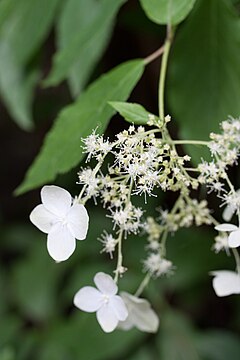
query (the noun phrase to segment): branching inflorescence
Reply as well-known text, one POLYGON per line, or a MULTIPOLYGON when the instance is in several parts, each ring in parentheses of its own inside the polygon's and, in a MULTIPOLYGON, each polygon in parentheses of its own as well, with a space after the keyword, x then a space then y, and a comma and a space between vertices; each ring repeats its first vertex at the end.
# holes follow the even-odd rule
POLYGON ((190 140, 175 140, 171 138, 167 127, 172 118, 164 113, 164 87, 168 57, 173 35, 170 26, 165 43, 157 52, 145 59, 146 64, 163 54, 160 73, 159 88, 159 117, 149 113, 144 126, 130 125, 128 129, 117 134, 115 140, 111 141, 95 131, 83 140, 83 151, 87 154, 86 163, 96 163, 94 167, 82 167, 78 174, 78 184, 82 187, 79 196, 69 201, 70 195, 67 191, 55 186, 47 186, 42 189, 41 195, 43 204, 36 207, 30 215, 31 221, 42 231, 48 234, 48 251, 55 261, 62 261, 70 257, 75 248, 75 239, 82 240, 86 238, 88 223, 88 215, 85 207, 89 199, 93 199, 95 203, 101 203, 112 223, 112 231, 99 234, 99 240, 102 244, 102 252, 107 253, 111 261, 116 261, 113 279, 110 275, 100 272, 95 275, 94 280, 96 287, 87 286, 79 290, 74 299, 75 306, 84 311, 95 312, 100 325, 105 332, 112 332, 116 327, 127 330, 134 326, 143 331, 156 333, 159 323, 158 317, 147 300, 139 297, 151 279, 173 274, 176 267, 168 257, 166 244, 169 236, 184 227, 207 225, 212 226, 218 231, 213 248, 216 253, 224 250, 228 255, 233 254, 236 264, 235 271, 224 270, 212 272, 214 290, 219 297, 234 294, 240 294, 240 258, 236 248, 240 245, 240 191, 235 189, 227 174, 228 168, 237 164, 240 151, 240 119, 231 118, 221 123, 221 134, 210 133, 210 141, 190 140), (145 274, 134 295, 124 292, 117 295, 119 281, 128 269, 127 260, 123 259, 123 246, 127 246, 127 238, 130 234, 139 236, 145 233, 147 239, 145 259, 139 259, 145 274), (171 209, 158 208, 159 214, 155 219, 143 208, 136 205, 135 199, 140 196, 147 202, 149 196, 157 197, 160 191, 167 192, 175 192, 176 200, 171 209), (199 197, 199 189, 203 186, 207 188, 207 193, 215 193, 224 207, 223 220, 229 222, 236 213, 239 225, 228 223, 219 224, 213 216, 213 212, 208 206, 207 200, 199 197), (194 168, 189 155, 180 155, 178 147, 184 144, 206 146, 211 154, 211 162, 203 160, 194 168))
POLYGON ((221 123, 222 134, 210 134, 211 141, 200 143, 209 148, 212 158, 210 162, 204 160, 194 168, 189 166, 191 159, 188 155, 180 156, 176 148, 182 143, 194 144, 194 141, 172 140, 166 127, 170 119, 169 115, 162 121, 150 114, 148 124, 152 128, 146 129, 142 126, 136 127, 132 125, 117 135, 113 142, 94 132, 83 141, 84 151, 87 155, 87 163, 91 160, 96 161, 95 167, 81 168, 78 174, 78 183, 82 186, 79 196, 73 200, 72 206, 68 200, 67 209, 62 204, 64 197, 68 198, 66 190, 53 186, 44 187, 42 191, 43 204, 35 208, 31 215, 31 220, 41 230, 48 233, 48 244, 51 243, 50 255, 57 261, 65 260, 75 250, 68 251, 68 245, 63 246, 64 242, 69 243, 69 238, 85 238, 88 218, 85 208, 87 201, 92 198, 96 203, 98 198, 107 212, 106 216, 112 220, 112 233, 105 232, 98 237, 102 244, 102 251, 108 254, 111 260, 115 260, 115 252, 117 260, 114 279, 103 273, 97 273, 95 281, 98 288, 86 287, 79 291, 74 300, 75 305, 85 311, 91 312, 96 311, 98 320, 104 331, 111 332, 118 326, 124 330, 136 326, 143 331, 156 332, 158 325, 157 316, 146 300, 139 297, 151 278, 156 278, 174 273, 175 266, 167 256, 166 242, 169 235, 184 227, 207 225, 213 225, 218 232, 213 249, 217 252, 224 250, 230 255, 231 250, 236 261, 236 271, 213 271, 213 286, 217 295, 222 296, 240 292, 240 261, 236 247, 240 246, 240 227, 229 223, 219 224, 214 218, 206 200, 199 200, 196 195, 200 186, 206 186, 209 192, 215 192, 224 207, 223 215, 224 221, 230 221, 235 212, 240 221, 240 191, 235 189, 227 174, 228 167, 237 164, 240 147, 240 120, 232 118, 221 123), (147 234, 146 258, 142 260, 144 277, 135 294, 116 295, 119 280, 127 270, 128 264, 124 262, 122 248, 127 245, 126 240, 129 234, 137 235, 141 232, 147 234), (145 209, 134 205, 136 197, 143 196, 146 203, 149 196, 156 196, 160 191, 171 191, 177 194, 175 203, 171 209, 158 208, 159 214, 156 219, 146 214, 145 209), (61 235, 61 245, 55 238, 56 230, 61 235), (52 212, 57 206, 61 211, 53 216, 52 212), (83 234, 79 234, 79 227, 84 228, 83 234), (68 236, 63 240, 66 228, 68 236), (139 315, 144 309, 145 315, 139 315), (148 321, 151 316, 152 322, 148 321))

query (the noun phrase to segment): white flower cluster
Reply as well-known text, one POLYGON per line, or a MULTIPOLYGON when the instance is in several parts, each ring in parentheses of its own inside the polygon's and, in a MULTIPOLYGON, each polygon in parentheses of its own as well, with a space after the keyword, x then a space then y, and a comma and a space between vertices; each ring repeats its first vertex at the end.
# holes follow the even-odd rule
POLYGON ((154 196, 154 188, 160 188, 165 191, 170 190, 174 191, 181 190, 183 185, 187 187, 191 186, 195 189, 198 185, 196 179, 190 177, 183 167, 186 162, 190 161, 189 155, 179 156, 176 151, 175 147, 162 138, 155 137, 160 131, 159 129, 147 131, 140 125, 136 130, 134 126, 130 126, 128 130, 125 130, 117 135, 117 140, 111 143, 95 133, 84 139, 84 149, 88 155, 86 159, 95 158, 99 163, 94 170, 82 169, 79 173, 79 183, 84 185, 84 193, 86 196, 93 195, 100 196, 104 204, 113 207, 120 207, 126 200, 129 194, 154 196), (99 173, 102 163, 108 152, 114 156, 113 164, 108 164, 108 175, 104 176, 99 173))
POLYGON ((221 168, 225 168, 229 165, 233 165, 236 162, 239 155, 240 145, 240 120, 238 119, 230 118, 230 119, 222 122, 221 125, 222 130, 222 134, 210 133, 210 137, 212 141, 209 143, 209 147, 213 156, 219 158, 221 162, 221 168))
POLYGON ((210 163, 204 162, 197 167, 201 173, 199 177, 199 181, 206 184, 210 191, 216 191, 217 195, 220 199, 223 205, 227 205, 223 212, 223 220, 230 221, 235 213, 238 215, 238 226, 230 223, 216 224, 215 229, 220 232, 215 238, 215 242, 213 249, 217 252, 224 250, 230 255, 231 248, 236 261, 236 272, 226 270, 211 272, 214 277, 213 282, 213 286, 215 291, 218 296, 225 296, 240 293, 240 258, 236 248, 240 246, 240 190, 235 190, 227 174, 228 167, 237 163, 240 152, 240 119, 236 119, 230 118, 229 120, 223 121, 221 125, 222 133, 220 134, 210 133, 211 141, 208 146, 209 146, 213 159, 210 163))
POLYGON ((148 217, 144 227, 146 232, 148 235, 148 243, 147 247, 148 253, 147 258, 143 262, 144 267, 144 271, 148 272, 152 276, 155 278, 159 277, 163 275, 168 275, 172 273, 173 267, 172 262, 166 259, 164 255, 165 251, 160 240, 161 236, 164 232, 164 227, 158 224, 152 217, 148 217))
POLYGON ((171 261, 165 259, 165 245, 166 237, 169 232, 174 233, 180 228, 185 227, 189 227, 193 225, 199 226, 205 224, 210 225, 212 222, 209 209, 207 207, 207 202, 204 200, 198 203, 197 199, 192 199, 188 196, 187 200, 180 195, 173 208, 170 212, 166 210, 159 209, 160 213, 159 222, 158 224, 152 217, 148 217, 144 227, 145 230, 148 235, 148 243, 147 248, 149 252, 146 260, 144 260, 144 270, 149 272, 154 277, 158 277, 162 275, 169 274, 173 272, 174 267, 171 261))
POLYGON ((160 211, 160 222, 165 231, 166 229, 170 232, 176 232, 180 228, 185 227, 189 227, 193 225, 200 226, 204 224, 210 225, 212 222, 210 215, 210 211, 207 206, 208 205, 206 200, 199 201, 196 199, 191 199, 190 197, 184 198, 180 196, 174 205, 174 209, 170 212, 166 210, 159 209, 160 211))
MULTIPOLYGON (((115 281, 107 274, 98 272, 93 279, 98 289, 88 286, 84 287, 77 292, 73 301, 76 307, 87 312, 96 312, 98 321, 100 325, 105 332, 112 332, 119 325, 120 329, 127 330, 135 326, 139 329, 146 332, 156 332, 158 328, 159 322, 158 315, 152 310, 149 301, 127 293, 121 295, 117 295, 118 288, 115 281)), ((42 203, 34 208, 30 215, 30 219, 35 226, 43 232, 48 234, 47 241, 47 248, 50 255, 56 262, 66 261, 72 255, 76 247, 76 239, 81 240, 85 240, 88 229, 88 222, 89 218, 85 207, 72 198, 69 192, 59 187, 53 185, 51 186, 44 186, 41 191, 41 197, 42 203)), ((106 252, 110 253, 111 257, 117 242, 111 235, 105 233, 101 240, 104 244, 106 252)))
POLYGON ((203 161, 201 165, 200 163, 198 168, 200 172, 199 181, 206 184, 210 189, 219 192, 224 192, 224 180, 226 180, 226 170, 229 168, 227 167, 237 163, 238 157, 240 153, 240 120, 232 118, 221 123, 222 133, 220 134, 211 133, 210 136, 211 140, 208 145, 212 155, 213 159, 210 163, 203 161))
POLYGON ((47 248, 50 255, 56 262, 67 260, 73 253, 76 247, 76 240, 84 240, 87 235, 89 219, 85 204, 92 197, 97 204, 98 198, 108 212, 107 217, 111 219, 113 224, 112 233, 104 232, 98 240, 102 243, 102 252, 109 254, 111 260, 117 251, 117 263, 114 280, 110 275, 100 272, 95 275, 94 280, 96 287, 86 286, 79 290, 74 298, 74 305, 85 312, 96 312, 97 319, 104 332, 110 332, 117 328, 127 330, 134 326, 143 331, 156 332, 160 321, 148 301, 139 297, 150 279, 171 274, 174 269, 172 262, 166 258, 166 243, 168 235, 183 227, 197 226, 214 224, 218 232, 213 249, 217 252, 224 250, 228 253, 232 252, 236 261, 236 271, 213 271, 213 288, 218 296, 225 296, 240 293, 240 258, 236 248, 240 246, 240 190, 235 190, 227 174, 228 166, 236 164, 240 148, 240 120, 230 119, 222 123, 222 134, 211 134, 211 142, 201 142, 211 148, 212 162, 203 161, 197 168, 189 168, 185 165, 190 161, 189 155, 181 156, 177 153, 176 147, 182 141, 175 141, 170 138, 166 125, 170 120, 169 116, 163 121, 154 117, 150 119, 155 128, 147 131, 142 125, 136 128, 132 125, 117 135, 113 142, 94 132, 83 141, 83 148, 87 155, 87 163, 91 160, 96 161, 96 166, 83 168, 78 172, 79 183, 82 187, 79 196, 73 199, 67 190, 54 186, 44 186, 41 192, 42 203, 34 208, 30 215, 31 222, 47 235, 47 248), (123 264, 122 246, 129 233, 137 235, 141 232, 147 234, 148 243, 146 247, 147 253, 146 259, 142 260, 143 270, 146 274, 135 295, 123 292, 118 295, 118 281, 127 269, 123 264), (156 196, 159 190, 177 192, 176 201, 170 211, 161 209, 159 218, 146 217, 143 209, 135 205, 135 197, 143 195, 146 203, 148 196, 156 196), (220 224, 212 217, 206 200, 199 200, 191 196, 201 184, 205 184, 210 192, 215 191, 225 207, 223 217, 226 223, 220 224), (238 226, 229 222, 235 213, 238 217, 238 226), (197 178, 188 174, 201 172, 197 178), (107 166, 103 164, 108 156, 107 166))
MULTIPOLYGON (((170 120, 169 116, 164 123, 158 123, 159 127, 148 131, 142 126, 136 128, 132 125, 117 135, 115 141, 111 142, 94 132, 84 140, 84 150, 87 154, 87 160, 93 158, 97 160, 97 164, 94 169, 84 168, 78 172, 79 182, 82 186, 80 197, 84 204, 89 198, 93 197, 95 201, 99 198, 103 205, 109 212, 108 217, 112 219, 115 233, 107 236, 103 234, 101 241, 103 245, 103 251, 109 254, 111 258, 121 239, 122 235, 126 236, 131 233, 137 234, 144 228, 143 210, 134 205, 134 196, 143 194, 146 202, 148 196, 156 196, 156 189, 176 191, 181 191, 189 201, 184 203, 187 216, 182 212, 172 215, 172 220, 168 219, 168 231, 176 231, 176 227, 189 226, 195 221, 199 226, 203 223, 209 223, 208 212, 205 201, 198 204, 197 200, 191 200, 188 195, 190 190, 198 188, 198 181, 189 175, 184 166, 190 159, 189 155, 179 156, 173 143, 166 136, 166 123, 170 120), (102 165, 109 153, 108 174, 103 174, 102 165)), ((119 264, 119 269, 122 269, 122 264, 119 264)))

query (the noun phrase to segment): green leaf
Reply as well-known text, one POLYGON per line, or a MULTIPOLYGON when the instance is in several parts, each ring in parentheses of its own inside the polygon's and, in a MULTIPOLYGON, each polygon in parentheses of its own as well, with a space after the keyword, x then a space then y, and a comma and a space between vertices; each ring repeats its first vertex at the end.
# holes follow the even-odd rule
POLYGON ((127 359, 130 360, 153 360, 152 354, 152 350, 150 346, 149 349, 146 345, 146 347, 143 347, 141 346, 140 350, 135 353, 134 354, 134 355, 127 359))
POLYGON ((196 336, 196 347, 198 348, 199 354, 206 359, 213 360, 224 360, 228 359, 235 360, 239 360, 240 356, 240 339, 237 335, 227 331, 217 330, 209 330, 196 336))
POLYGON ((33 129, 32 123, 31 106, 33 98, 33 91, 39 78, 39 71, 35 69, 32 70, 27 73, 22 65, 17 60, 17 59, 8 43, 2 42, 0 44, 0 92, 7 108, 10 114, 16 122, 22 129, 27 130, 33 129))
POLYGON ((231 259, 228 258, 224 252, 218 254, 214 253, 211 249, 213 242, 214 236, 211 232, 198 228, 197 232, 195 227, 191 228, 179 230, 175 235, 169 238, 167 248, 167 253, 169 258, 177 268, 174 274, 166 280, 167 286, 171 288, 172 291, 183 291, 205 281, 209 283, 208 286, 211 287, 211 279, 209 276, 209 272, 215 269, 231 266, 231 259), (191 251, 191 256, 187 256, 185 255, 191 251))
POLYGON ((9 16, 9 15, 14 7, 14 0, 1 0, 0 3, 0 33, 1 35, 1 31, 4 24, 7 20, 9 16))
POLYGON ((81 90, 89 78, 94 67, 105 49, 111 34, 114 20, 119 8, 126 0, 103 0, 99 1, 93 0, 89 1, 69 0, 65 5, 59 20, 58 27, 58 39, 59 49, 54 58, 54 64, 49 76, 44 82, 45 86, 56 85, 67 77, 69 78, 69 82, 72 93, 76 96, 81 90))
POLYGON ((109 103, 115 110, 119 112, 124 119, 129 122, 132 123, 139 125, 146 125, 149 120, 149 115, 154 115, 150 113, 141 105, 135 103, 121 102, 109 102, 109 103))
POLYGON ((59 323, 55 323, 54 327, 47 333, 41 348, 40 360, 63 360, 67 359, 72 360, 77 359, 98 360, 102 360, 118 358, 120 354, 124 353, 138 342, 140 344, 144 336, 144 334, 136 330, 132 330, 127 332, 116 330, 114 332, 106 334, 101 329, 96 319, 96 314, 87 314, 75 309, 74 316, 68 318, 66 322, 59 323))
POLYGON ((179 23, 184 20, 192 9, 196 1, 197 0, 140 0, 143 9, 148 17, 154 22, 158 24, 170 24, 175 25, 179 23))
POLYGON ((0 349, 0 360, 14 360, 16 359, 15 354, 15 352, 13 348, 7 346, 2 349, 0 349))
POLYGON ((1 314, 0 331, 0 348, 1 348, 6 345, 13 342, 13 340, 17 338, 21 329, 23 325, 21 320, 17 317, 11 314, 5 314, 3 317, 1 314))
MULTIPOLYGON (((213 131, 219 131, 219 122, 225 120, 228 115, 240 116, 240 66, 240 22, 229 0, 199 0, 189 17, 179 30, 174 43, 169 65, 169 75, 167 81, 167 97, 173 118, 178 121, 182 138, 190 139, 208 139, 208 134, 213 131)), ((191 147, 189 151, 194 154, 191 147)))
POLYGON ((197 352, 194 341, 194 329, 192 329, 192 326, 188 319, 182 314, 176 311, 170 310, 172 311, 166 311, 161 318, 161 330, 159 334, 159 339, 158 343, 160 356, 158 357, 162 360, 201 360, 197 352))
POLYGON ((49 256, 46 250, 45 243, 41 242, 34 244, 33 250, 19 262, 15 263, 11 284, 13 284, 14 300, 21 311, 29 319, 37 321, 44 321, 50 319, 59 310, 57 306, 57 289, 62 273, 63 267, 57 266, 53 260, 49 256))
POLYGON ((67 107, 61 112, 52 129, 47 136, 42 149, 35 161, 27 173, 25 180, 17 189, 15 193, 20 194, 28 190, 32 189, 45 183, 49 183, 54 180, 57 174, 65 173, 80 162, 84 156, 81 150, 81 137, 86 137, 97 127, 98 132, 104 131, 114 111, 108 104, 109 101, 121 100, 125 101, 143 73, 145 63, 141 60, 133 60, 120 65, 106 74, 102 76, 93 83, 88 88, 78 99, 75 103, 67 107))
POLYGON ((32 120, 31 107, 33 96, 33 91, 39 78, 39 72, 26 66, 48 33, 53 20, 57 4, 61 0, 45 0, 41 1, 35 0, 23 0, 12 3, 12 1, 1 3, 1 9, 3 12, 0 17, 0 74, 0 92, 7 108, 10 114, 16 122, 22 129, 29 130, 32 128, 32 120))
POLYGON ((55 14, 57 6, 60 0, 22 0, 20 1, 14 1, 14 7, 10 10, 9 18, 5 22, 1 34, 1 41, 6 41, 13 50, 14 55, 17 57, 18 62, 25 64, 32 56, 36 50, 37 50, 48 33, 52 24, 53 18, 55 14))

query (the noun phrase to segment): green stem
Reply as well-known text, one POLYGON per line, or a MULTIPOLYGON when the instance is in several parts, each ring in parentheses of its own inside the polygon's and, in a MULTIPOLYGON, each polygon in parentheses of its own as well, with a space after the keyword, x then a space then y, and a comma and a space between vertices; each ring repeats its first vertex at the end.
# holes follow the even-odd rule
POLYGON ((161 242, 161 248, 160 255, 163 257, 167 256, 166 255, 166 244, 168 232, 168 230, 165 230, 162 235, 161 242))
POLYGON ((142 293, 145 288, 148 284, 151 278, 151 276, 148 272, 148 275, 147 273, 143 280, 140 284, 137 290, 134 295, 137 297, 139 297, 142 293))
POLYGON ((192 140, 173 140, 173 142, 172 140, 173 144, 178 145, 188 144, 199 145, 203 145, 208 146, 209 144, 209 142, 208 141, 192 140))
MULTIPOLYGON (((87 187, 87 184, 85 184, 82 189, 78 197, 77 201, 82 204, 85 205, 85 203, 93 196, 86 195, 83 199, 82 197, 87 187)), ((92 175, 94 177, 95 177, 103 164, 104 161, 107 155, 106 153, 101 160, 95 167, 93 170, 92 175)))
MULTIPOLYGON (((122 242, 123 234, 124 230, 120 228, 120 230, 117 242, 118 244, 118 255, 117 266, 115 271, 115 275, 114 280, 116 284, 118 282, 119 274, 119 269, 120 269, 124 266, 122 265, 123 263, 122 246, 122 242)), ((127 201, 125 207, 125 208, 129 205, 131 198, 132 189, 133 185, 133 179, 129 176, 125 179, 127 183, 130 178, 130 180, 129 191, 127 201)))
MULTIPOLYGON (((224 174, 224 178, 226 181, 232 193, 236 193, 235 190, 235 189, 228 176, 223 166, 220 166, 220 168, 224 174)), ((220 159, 218 155, 215 155, 216 159, 220 165, 220 159)))
POLYGON ((144 60, 145 65, 146 65, 153 61, 162 55, 164 51, 164 45, 162 46, 153 53, 146 57, 144 60))
POLYGON ((170 31, 165 42, 163 55, 161 65, 159 81, 159 91, 158 95, 159 109, 159 116, 161 120, 164 120, 164 97, 165 83, 167 67, 168 59, 172 41, 172 38, 171 31, 170 31))
POLYGON ((198 172, 198 173, 201 171, 196 168, 186 168, 188 167, 184 168, 186 171, 193 172, 198 172))
POLYGON ((123 258, 122 253, 122 242, 123 230, 120 230, 118 238, 118 253, 117 266, 115 272, 115 276, 114 280, 116 284, 118 281, 119 274, 119 270, 122 266, 122 262, 123 258))
POLYGON ((239 275, 240 275, 240 257, 237 250, 238 249, 232 248, 232 250, 236 263, 236 269, 239 275))

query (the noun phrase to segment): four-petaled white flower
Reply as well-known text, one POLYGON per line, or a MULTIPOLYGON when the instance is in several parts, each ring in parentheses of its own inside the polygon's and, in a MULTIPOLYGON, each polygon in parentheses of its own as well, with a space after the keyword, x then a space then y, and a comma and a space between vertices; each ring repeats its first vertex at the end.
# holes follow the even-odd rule
POLYGON ((135 327, 142 331, 151 333, 155 333, 158 329, 159 323, 159 319, 157 315, 153 310, 149 302, 145 299, 134 296, 126 292, 121 292, 121 296, 128 309, 128 316, 125 321, 120 321, 118 327, 124 330, 128 330, 135 327))
POLYGON ((220 297, 227 296, 234 294, 240 294, 240 274, 236 272, 224 270, 219 270, 221 271, 214 271, 210 273, 210 274, 214 276, 213 281, 213 287, 215 291, 216 295, 220 297))
POLYGON ((119 322, 127 319, 128 313, 125 303, 119 295, 117 295, 118 288, 111 276, 102 272, 100 272, 95 275, 94 279, 97 289, 90 286, 86 286, 80 289, 76 294, 74 298, 74 305, 81 310, 88 312, 96 312, 97 319, 101 327, 104 331, 108 333, 113 331, 117 326, 119 322))
POLYGON ((82 205, 77 203, 72 203, 72 198, 69 192, 62 188, 53 185, 51 186, 44 186, 41 191, 41 197, 42 203, 34 208, 30 215, 31 222, 39 229, 43 232, 48 234, 47 239, 47 248, 50 255, 54 260, 58 262, 66 260, 71 256, 75 249, 76 245, 76 239, 81 240, 85 240, 88 228, 88 223, 89 219, 86 208, 82 205))
POLYGON ((240 228, 235 225, 229 223, 225 223, 215 226, 215 228, 216 230, 224 232, 230 232, 229 236, 228 237, 228 243, 230 248, 235 248, 239 246, 240 246, 240 228))

